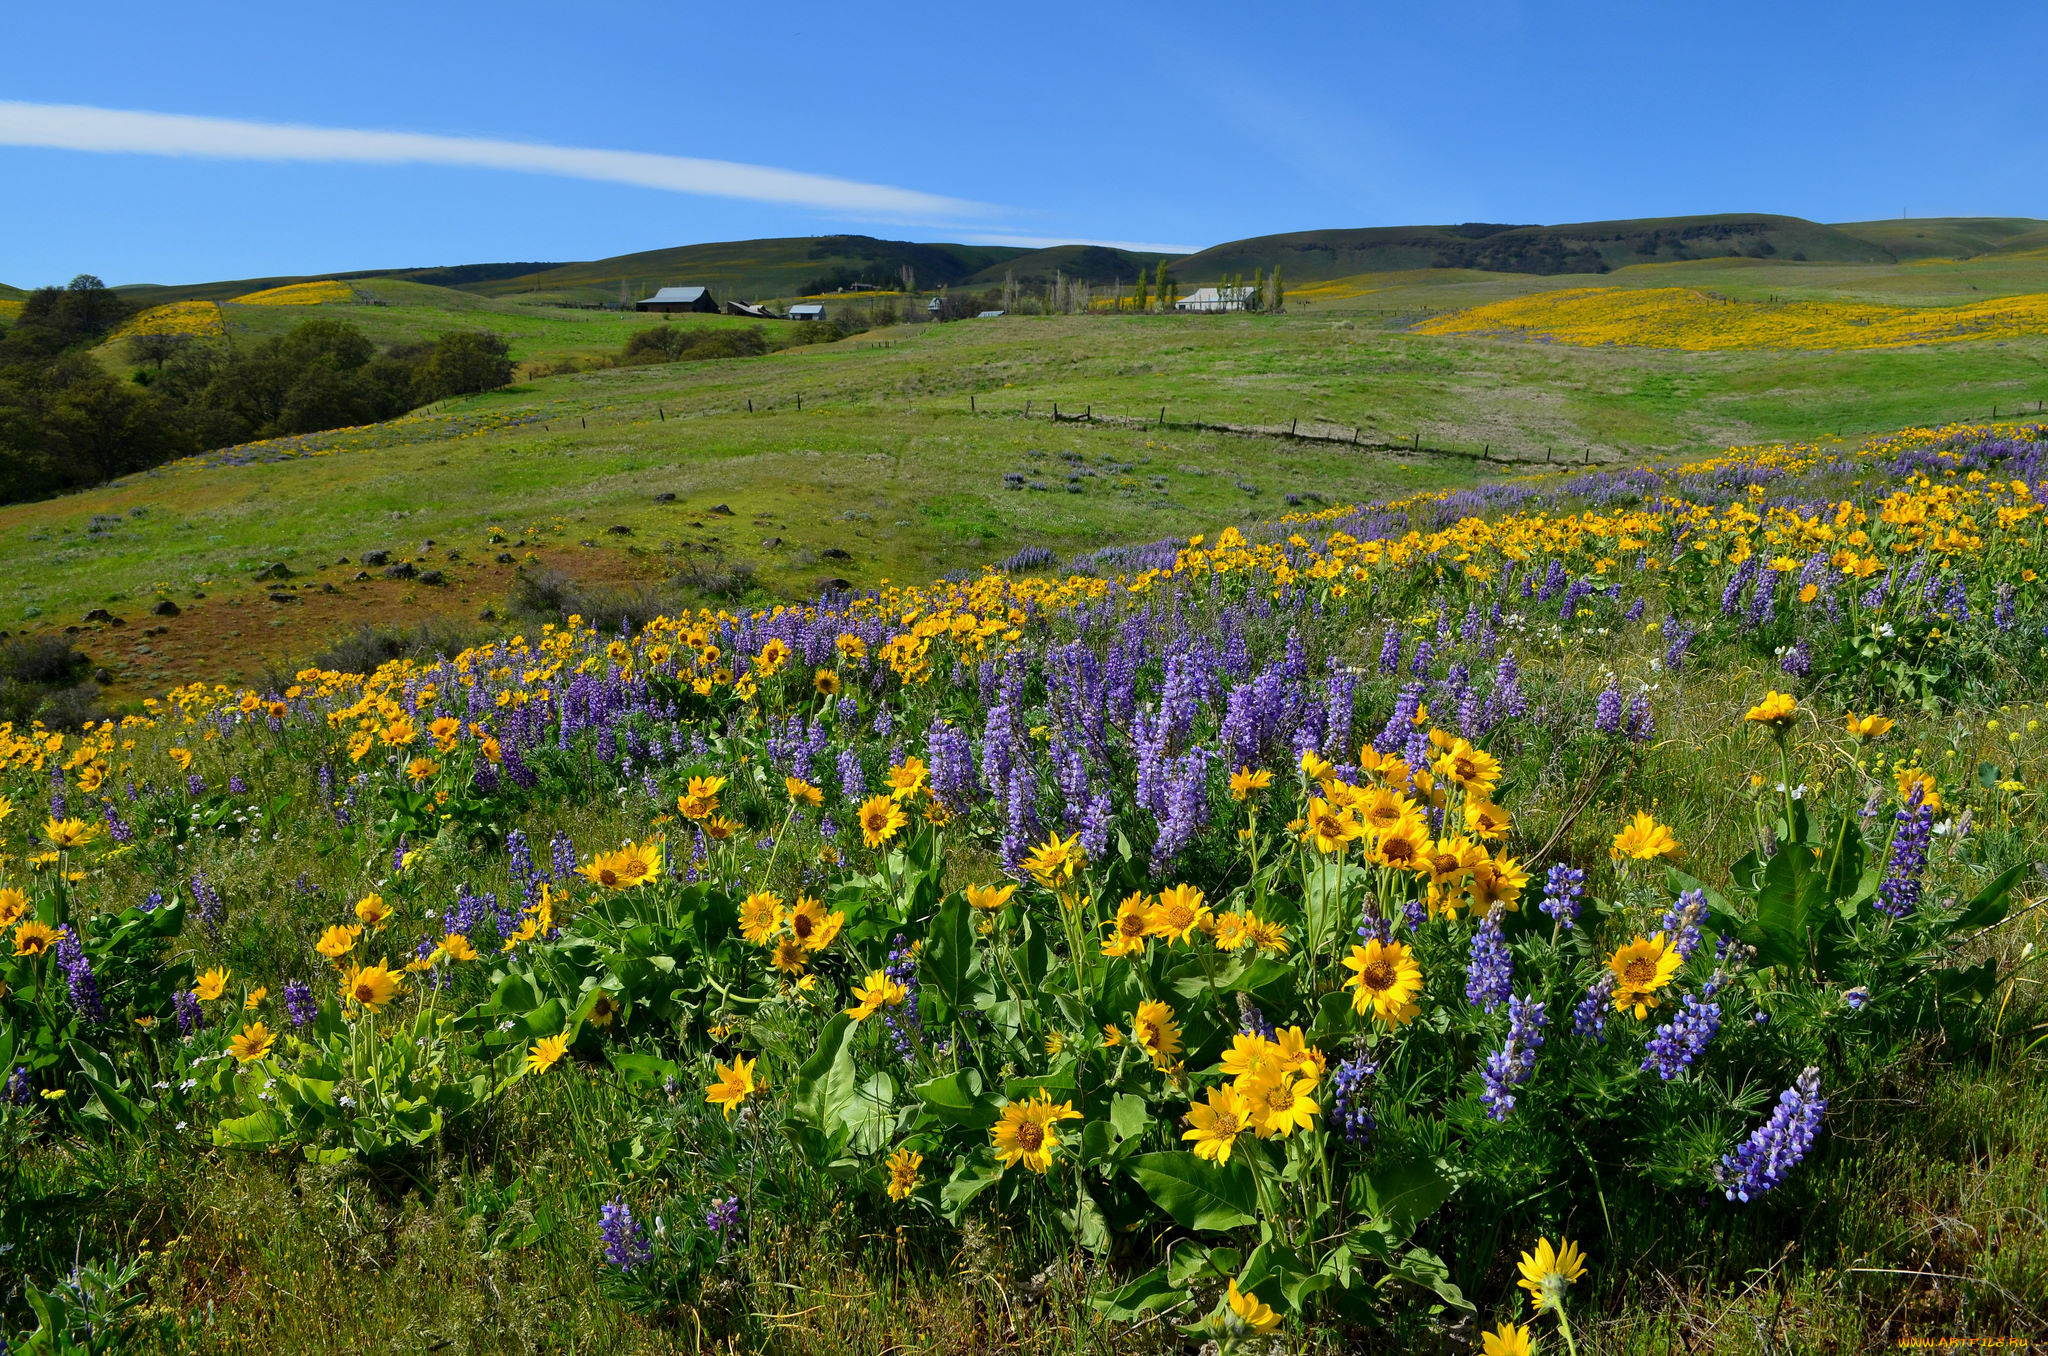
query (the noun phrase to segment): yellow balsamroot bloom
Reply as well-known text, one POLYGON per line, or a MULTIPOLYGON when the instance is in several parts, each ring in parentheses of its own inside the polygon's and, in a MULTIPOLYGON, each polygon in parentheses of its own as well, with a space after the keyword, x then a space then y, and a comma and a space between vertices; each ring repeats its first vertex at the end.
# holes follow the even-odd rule
POLYGON ((328 927, 322 934, 315 948, 317 952, 339 964, 341 959, 353 950, 363 930, 360 926, 335 924, 328 927))
POLYGON ((1418 816, 1412 816, 1401 821, 1383 835, 1370 853, 1371 860, 1380 866, 1419 874, 1427 871, 1426 855, 1432 843, 1427 824, 1418 816))
POLYGON ((706 1104, 721 1106, 728 1121, 745 1100, 759 1090, 754 1071, 757 1062, 740 1057, 729 1064, 715 1064, 716 1079, 706 1091, 706 1104))
POLYGON ((52 818, 44 825, 43 835, 50 844, 59 850, 70 850, 82 847, 92 842, 99 836, 101 829, 98 824, 75 818, 58 819, 52 818))
POLYGON ((184 748, 173 748, 168 751, 167 755, 178 767, 181 772, 189 770, 193 757, 190 751, 184 748))
POLYGON ((1764 699, 1746 712, 1745 721, 1762 725, 1776 732, 1789 727, 1797 718, 1797 701, 1793 696, 1770 689, 1764 699))
POLYGON ((1054 831, 1046 841, 1032 849, 1023 862, 1024 869, 1042 886, 1057 893, 1067 887, 1086 864, 1085 854, 1080 846, 1078 833, 1063 839, 1054 831))
POLYGON ((14 934, 14 955, 18 957, 35 957, 43 955, 55 945, 61 935, 58 930, 38 920, 32 919, 20 924, 14 934))
POLYGON ((1940 811, 1943 803, 1932 774, 1917 766, 1900 769, 1896 775, 1896 783, 1901 801, 1909 799, 1915 787, 1920 787, 1922 794, 1922 804, 1932 811, 1940 811))
POLYGON ((1360 1015, 1371 1013, 1390 1026, 1401 1026, 1419 1013, 1419 1005, 1415 1000, 1423 988, 1422 972, 1409 947, 1399 942, 1387 943, 1375 939, 1362 946, 1354 946, 1343 964, 1355 973, 1346 984, 1354 989, 1353 1010, 1360 1015))
POLYGON ((613 852, 595 854, 589 864, 577 868, 578 872, 604 889, 618 891, 633 888, 659 877, 662 870, 662 844, 655 842, 644 846, 630 843, 613 852))
POLYGON ((1069 1102, 1054 1104, 1042 1089, 1038 1097, 1010 1103, 1004 1107, 991 1131, 992 1145, 999 1163, 1006 1169, 1020 1165, 1042 1174, 1049 1170, 1053 1155, 1060 1143, 1055 1124, 1061 1120, 1082 1118, 1069 1102))
POLYGON ((757 945, 765 945, 781 925, 783 900, 772 892, 755 892, 746 897, 739 910, 739 925, 743 936, 751 943, 757 945))
POLYGON ((1281 1318, 1272 1308, 1255 1295, 1240 1290, 1236 1278, 1231 1278, 1228 1284, 1226 1298, 1227 1307, 1233 1316, 1252 1332, 1262 1334, 1277 1328, 1281 1318))
POLYGON ((1533 1356, 1533 1346, 1529 1327, 1502 1320, 1495 1331, 1490 1333, 1482 1332, 1482 1356, 1533 1356))
POLYGON ((1315 1078, 1296 1076, 1288 1072, 1280 1072, 1252 1082, 1241 1090, 1252 1113, 1252 1127, 1259 1138, 1288 1137, 1297 1130, 1312 1129, 1314 1116, 1321 1110, 1312 1095, 1316 1086, 1315 1078))
POLYGON ((344 997, 374 1011, 391 1002, 402 989, 402 978, 390 969, 387 963, 380 962, 378 965, 354 969, 346 978, 343 985, 344 997))
POLYGON ((1269 770, 1253 770, 1246 766, 1230 777, 1229 786, 1232 799, 1242 803, 1253 795, 1264 791, 1272 785, 1273 775, 1269 770))
POLYGON ((685 792, 677 798, 678 812, 686 818, 693 820, 702 820, 717 812, 719 805, 719 796, 727 782, 725 777, 693 777, 688 780, 685 792))
POLYGON ((1507 813, 1489 801, 1468 799, 1463 807, 1467 830, 1477 838, 1484 840, 1503 838, 1512 825, 1507 813))
POLYGON ((1182 1048, 1181 1033, 1171 1006, 1161 1000, 1146 1000, 1139 1005, 1132 1024, 1132 1039, 1150 1055, 1155 1066, 1162 1069, 1170 1068, 1182 1048))
POLYGON ((569 1042, 567 1034, 558 1034, 538 1039, 529 1049, 525 1062, 526 1072, 535 1075, 543 1074, 553 1067, 566 1053, 569 1042))
POLYGON ((1860 717, 1850 712, 1846 717, 1847 732, 1852 736, 1859 739, 1874 739, 1888 733, 1894 726, 1894 720, 1873 713, 1860 717))
POLYGON ((822 805, 823 793, 821 788, 792 776, 786 776, 785 781, 785 788, 793 803, 805 805, 814 808, 822 805))
POLYGON ((244 1011, 255 1011, 267 997, 267 986, 260 986, 253 990, 244 998, 244 1011))
POLYGON ((771 963, 777 970, 789 975, 801 975, 810 965, 810 954, 801 943, 790 937, 782 937, 776 941, 770 957, 771 963))
POLYGON ((855 1005, 845 1010, 856 1022, 863 1021, 885 1006, 900 1006, 907 999, 907 989, 901 982, 889 976, 885 970, 877 969, 869 972, 864 981, 854 987, 855 1005))
POLYGON ((1190 1128, 1183 1133, 1182 1140, 1194 1142, 1193 1152, 1196 1156, 1219 1164, 1228 1162, 1237 1137, 1250 1127, 1252 1115, 1250 1106, 1234 1086, 1225 1083, 1209 1089, 1206 1105, 1198 1101, 1191 1105, 1187 1118, 1190 1128))
POLYGON ((592 1002, 588 1017, 591 1023, 601 1028, 609 1027, 624 1007, 608 991, 600 990, 592 1002))
POLYGON ((265 1058, 269 1053, 277 1037, 260 1020, 249 1024, 230 1041, 230 1052, 238 1063, 246 1064, 265 1058))
POLYGON ((1199 888, 1184 884, 1172 886, 1161 892, 1148 914, 1147 933, 1173 943, 1190 944, 1193 932, 1202 929, 1212 915, 1205 902, 1205 896, 1199 888))
POLYGON ((1289 951, 1290 945, 1286 939, 1287 924, 1274 920, 1263 919, 1256 915, 1247 915, 1246 924, 1247 937, 1259 951, 1282 956, 1289 951))
POLYGON ((921 1181, 920 1171, 924 1155, 905 1147, 896 1150, 886 1162, 890 1177, 888 1192, 891 1200, 899 1202, 909 1196, 921 1181))
POLYGON ((1340 807, 1323 797, 1313 797, 1308 807, 1300 837, 1317 851, 1324 854, 1337 854, 1347 850, 1349 844, 1363 835, 1364 827, 1357 818, 1354 810, 1348 805, 1340 807))
POLYGON ((1101 952, 1106 956, 1135 956, 1144 952, 1151 923, 1151 910, 1149 897, 1140 891, 1126 896, 1120 903, 1115 917, 1110 921, 1111 935, 1101 942, 1101 952))
POLYGON ((1518 911, 1521 892, 1531 878, 1516 859, 1508 857, 1482 857, 1472 868, 1467 884, 1476 914, 1482 916, 1497 903, 1510 911, 1518 911))
POLYGON ((1682 848, 1669 829, 1647 812, 1637 812, 1628 825, 1614 835, 1609 852, 1613 859, 1651 860, 1663 856, 1676 856, 1682 848))
POLYGON ((927 766, 922 759, 913 756, 905 759, 903 763, 890 768, 887 778, 893 798, 900 801, 911 799, 923 791, 928 772, 927 766))
POLYGON ((814 671, 813 682, 814 691, 821 695, 830 696, 835 695, 841 690, 842 682, 839 674, 830 668, 819 668, 814 671))
POLYGON ((889 842, 908 822, 902 808, 890 795, 876 795, 863 802, 858 811, 858 818, 866 847, 877 848, 889 842))
POLYGON ((1566 1287, 1580 1278, 1585 1272, 1583 1256, 1576 1244, 1561 1238, 1555 1249, 1547 1238, 1539 1238, 1534 1254, 1522 1253, 1518 1268, 1521 1279, 1516 1283, 1529 1292, 1539 1313, 1561 1306, 1566 1287))
POLYGON ((1235 951, 1245 946, 1250 941, 1246 915, 1240 912, 1231 911, 1215 916, 1211 940, 1218 950, 1235 951))
POLYGON ((429 734, 442 753, 454 751, 461 728, 461 722, 452 716, 443 716, 433 721, 429 727, 429 734))
POLYGON ((29 914, 30 906, 27 895, 16 887, 0 887, 0 931, 9 928, 29 914))
POLYGON ((192 992, 200 1001, 214 1001, 222 996, 231 972, 225 968, 215 967, 200 975, 192 992))
POLYGON ((968 885, 964 892, 969 904, 976 909, 992 912, 1002 909, 1009 903, 1017 888, 1015 882, 1002 885, 968 885))
POLYGON ((809 953, 815 953, 830 945, 842 929, 845 919, 844 912, 837 911, 827 912, 821 901, 813 897, 800 897, 788 914, 787 923, 792 938, 809 953))
POLYGON ((379 931, 389 921, 393 911, 377 893, 371 893, 358 900, 354 907, 354 914, 363 925, 379 931))
POLYGON ((1500 762, 1490 754, 1473 746, 1461 737, 1454 740, 1446 752, 1432 763, 1433 770, 1447 781, 1457 784, 1469 794, 1485 799, 1498 783, 1501 771, 1500 762))
POLYGON ((413 758, 406 769, 407 777, 416 782, 427 782, 439 773, 441 766, 436 760, 423 756, 413 758))
POLYGON ((479 954, 465 934, 452 932, 445 935, 437 948, 449 959, 458 962, 473 961, 479 959, 479 954))
POLYGON ((1638 937, 1617 950, 1607 963, 1617 982, 1613 1001, 1617 1011, 1631 1011, 1639 1021, 1658 1004, 1657 992, 1669 984, 1682 962, 1677 950, 1667 944, 1665 934, 1660 932, 1651 938, 1638 937))

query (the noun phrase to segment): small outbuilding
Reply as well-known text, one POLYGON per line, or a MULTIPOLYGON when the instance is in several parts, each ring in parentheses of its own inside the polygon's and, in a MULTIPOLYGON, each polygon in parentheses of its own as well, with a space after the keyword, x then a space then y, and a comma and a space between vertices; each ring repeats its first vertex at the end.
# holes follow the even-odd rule
POLYGON ((1189 295, 1178 299, 1174 304, 1175 311, 1198 313, 1215 313, 1241 311, 1248 309, 1254 290, 1249 286, 1233 287, 1200 287, 1189 295))
POLYGON ((989 310, 978 313, 976 318, 981 319, 987 319, 1000 318, 1006 315, 1006 311, 998 309, 999 310, 989 310))
POLYGON ((797 321, 823 321, 826 317, 825 306, 820 303, 799 303, 788 307, 788 318, 797 321))
POLYGON ((681 287, 663 287, 654 294, 635 303, 635 311, 642 312, 679 313, 692 312, 716 314, 720 308, 706 286, 685 286, 681 287))
POLYGON ((784 318, 773 314, 765 305, 729 299, 724 304, 724 313, 729 316, 751 318, 763 320, 776 320, 784 318))

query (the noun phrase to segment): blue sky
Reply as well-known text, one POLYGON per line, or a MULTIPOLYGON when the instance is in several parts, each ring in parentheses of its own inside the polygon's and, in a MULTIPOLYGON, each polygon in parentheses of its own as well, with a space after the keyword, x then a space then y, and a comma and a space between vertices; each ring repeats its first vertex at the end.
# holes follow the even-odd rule
POLYGON ((1291 229, 1462 221, 1551 222, 1725 211, 1771 211, 1839 222, 1900 214, 2048 216, 2048 119, 2012 57, 2048 40, 2048 5, 1729 2, 1714 7, 1489 0, 1400 3, 900 5, 551 3, 151 4, 105 2, 9 7, 9 58, 0 80, 0 281, 27 287, 90 270, 113 282, 179 281, 504 260, 574 260, 707 240, 852 231, 906 239, 1091 240, 1194 246, 1291 229), (277 126, 424 137, 422 142, 277 131, 277 126), (649 157, 687 157, 782 172, 764 174, 649 157), (212 120, 110 119, 83 108, 212 120), (536 147, 638 154, 568 158, 536 147), (198 143, 229 155, 161 154, 198 143))

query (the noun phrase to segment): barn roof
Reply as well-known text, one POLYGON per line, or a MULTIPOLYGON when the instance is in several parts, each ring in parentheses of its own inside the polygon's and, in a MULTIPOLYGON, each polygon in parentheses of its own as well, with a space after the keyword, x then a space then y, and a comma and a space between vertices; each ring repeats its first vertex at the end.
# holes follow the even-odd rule
POLYGON ((686 286, 684 287, 662 287, 653 296, 643 299, 647 302, 693 303, 704 297, 708 289, 703 286, 686 286))

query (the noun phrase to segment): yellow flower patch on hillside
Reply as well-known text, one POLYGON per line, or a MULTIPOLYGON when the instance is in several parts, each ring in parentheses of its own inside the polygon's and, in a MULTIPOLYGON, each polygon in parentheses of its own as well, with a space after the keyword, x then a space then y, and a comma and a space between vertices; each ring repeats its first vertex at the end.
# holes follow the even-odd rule
POLYGON ((140 335, 182 335, 200 337, 213 337, 225 334, 225 327, 218 304, 210 301, 181 301, 150 308, 132 317, 115 331, 112 337, 117 339, 140 335))
POLYGON ((284 285, 232 298, 234 302, 241 304, 279 306, 315 305, 351 302, 355 300, 355 291, 347 284, 333 279, 284 285))
POLYGON ((1430 318, 1415 327, 1418 333, 1444 336, 1496 334, 1582 346, 1613 345, 1699 351, 1754 349, 1851 349, 2003 338, 2048 333, 2048 293, 2014 296, 1956 306, 1909 307, 1822 301, 1767 302, 1730 298, 1696 288, 1635 288, 1603 287, 1537 293, 1430 318))

